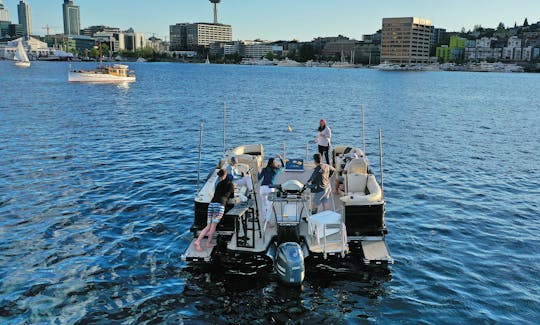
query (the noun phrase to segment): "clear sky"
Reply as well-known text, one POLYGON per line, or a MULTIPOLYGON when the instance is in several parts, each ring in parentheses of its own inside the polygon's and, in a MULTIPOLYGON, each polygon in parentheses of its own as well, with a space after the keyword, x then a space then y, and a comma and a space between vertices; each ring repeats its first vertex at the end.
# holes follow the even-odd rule
MULTIPOLYGON (((429 0, 286 0, 223 0, 219 6, 219 21, 233 26, 233 40, 259 38, 264 40, 293 39, 308 41, 318 36, 334 36, 340 34, 358 39, 364 34, 372 33, 381 28, 381 18, 386 17, 397 17, 412 16, 430 19, 436 27, 445 28, 450 31, 459 31, 463 27, 470 30, 477 24, 487 27, 496 27, 499 22, 513 26, 516 21, 520 26, 527 16, 529 23, 540 21, 540 0, 455 0, 451 1, 429 0)), ((74 0, 81 8, 81 24, 83 28, 92 25, 106 25, 123 29, 131 27, 150 36, 154 34, 160 38, 169 37, 169 25, 182 22, 213 22, 212 6, 208 0, 74 0)), ((62 0, 27 0, 32 9, 33 34, 45 34, 44 25, 52 26, 54 34, 63 32, 62 13, 62 0)), ((18 0, 4 0, 12 21, 17 22, 17 8, 18 0)))

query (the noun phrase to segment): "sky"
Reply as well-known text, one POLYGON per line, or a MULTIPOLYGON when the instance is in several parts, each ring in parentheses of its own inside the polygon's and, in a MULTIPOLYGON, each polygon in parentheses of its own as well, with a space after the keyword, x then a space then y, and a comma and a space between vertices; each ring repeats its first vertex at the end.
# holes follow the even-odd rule
MULTIPOLYGON (((479 24, 485 27, 495 27, 501 22, 508 26, 513 26, 516 21, 520 26, 527 17, 530 24, 540 20, 540 0, 455 0, 451 1, 429 0, 379 0, 375 1, 359 0, 223 0, 219 6, 219 22, 233 26, 233 40, 261 39, 266 40, 292 40, 309 41, 318 36, 336 36, 340 34, 361 40, 363 34, 371 34, 380 29, 383 17, 418 17, 430 19, 435 27, 445 28, 449 31, 459 31, 464 27, 468 30, 479 24)), ((185 22, 213 22, 213 8, 208 0, 75 0, 75 4, 80 6, 82 28, 94 25, 104 25, 126 29, 133 27, 136 32, 141 32, 148 36, 154 35, 163 39, 169 39, 169 25, 185 22)), ((52 33, 63 33, 62 6, 63 0, 27 0, 32 9, 33 34, 46 34, 44 27, 48 25, 52 28, 52 33)), ((4 0, 11 20, 17 22, 17 5, 20 0, 4 0)))

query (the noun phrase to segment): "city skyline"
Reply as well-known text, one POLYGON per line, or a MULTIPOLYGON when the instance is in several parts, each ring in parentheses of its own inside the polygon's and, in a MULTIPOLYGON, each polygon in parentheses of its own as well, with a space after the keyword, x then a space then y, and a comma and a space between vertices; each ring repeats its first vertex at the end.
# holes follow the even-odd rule
MULTIPOLYGON (((364 34, 370 34, 380 29, 383 17, 420 17, 430 19, 436 27, 445 28, 450 31, 459 31, 463 27, 468 30, 477 25, 494 28, 502 21, 506 26, 521 25, 526 17, 530 23, 540 21, 540 1, 530 0, 515 0, 510 8, 507 2, 502 0, 469 2, 462 0, 455 0, 450 8, 442 8, 440 4, 425 0, 413 0, 405 2, 394 0, 381 1, 376 4, 363 4, 353 0, 343 0, 334 2, 310 0, 283 1, 254 1, 248 5, 243 0, 222 0, 219 6, 219 22, 233 26, 233 40, 258 38, 266 40, 293 39, 307 41, 319 36, 335 36, 339 34, 358 39, 364 34)), ((154 35, 161 38, 169 38, 169 26, 181 22, 213 22, 213 4, 207 0, 192 0, 186 3, 174 2, 167 0, 154 0, 149 7, 148 1, 136 0, 117 0, 113 2, 102 0, 75 0, 75 5, 80 7, 81 29, 93 25, 105 25, 125 29, 132 28, 149 36, 154 35)), ((45 26, 52 26, 52 33, 63 33, 62 0, 48 1, 26 0, 32 8, 33 33, 42 35, 46 34, 45 26)), ((3 0, 4 4, 9 11, 11 22, 19 22, 16 16, 18 0, 3 0)))

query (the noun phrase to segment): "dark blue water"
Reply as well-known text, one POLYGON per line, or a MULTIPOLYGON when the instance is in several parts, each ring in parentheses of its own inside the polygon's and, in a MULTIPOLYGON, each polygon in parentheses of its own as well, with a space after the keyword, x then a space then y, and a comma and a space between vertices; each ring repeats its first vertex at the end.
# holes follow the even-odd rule
POLYGON ((6 323, 193 323, 303 322, 308 323, 532 323, 540 317, 540 223, 538 218, 540 205, 540 74, 399 73, 358 70, 168 64, 132 64, 139 80, 130 87, 67 83, 67 63, 36 63, 28 70, 15 69, 10 62, 0 62, 0 322, 6 323), (361 104, 366 104, 367 152, 378 174, 377 128, 384 129, 385 187, 389 246, 397 263, 387 272, 332 270, 322 269, 309 275, 299 291, 279 286, 271 276, 254 279, 228 276, 215 269, 201 274, 179 260, 191 237, 192 203, 195 194, 199 122, 204 122, 203 171, 213 167, 222 149, 222 102, 227 101, 228 125, 227 146, 263 142, 269 155, 279 152, 286 142, 288 155, 304 157, 306 143, 313 139, 318 119, 325 117, 334 131, 334 143, 361 145, 361 104), (286 130, 289 123, 294 129, 292 134, 286 130))

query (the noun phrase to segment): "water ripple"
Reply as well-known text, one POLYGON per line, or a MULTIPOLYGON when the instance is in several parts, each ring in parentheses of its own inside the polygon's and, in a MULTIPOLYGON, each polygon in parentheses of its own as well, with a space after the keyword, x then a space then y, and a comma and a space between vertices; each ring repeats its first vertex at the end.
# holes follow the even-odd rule
POLYGON ((540 150, 538 100, 539 75, 456 73, 384 73, 369 70, 285 69, 277 67, 209 66, 174 64, 133 64, 140 80, 126 89, 105 85, 76 85, 66 83, 66 64, 37 62, 26 72, 15 70, 9 62, 0 62, 3 95, 0 124, 0 215, 0 321, 4 323, 327 323, 529 323, 540 317, 539 247, 540 169, 536 155, 540 150), (337 143, 360 143, 360 104, 367 104, 367 152, 378 175, 376 129, 384 129, 388 243, 397 262, 388 273, 365 269, 310 266, 305 283, 297 290, 278 285, 272 275, 250 278, 225 274, 218 268, 198 269, 185 266, 179 257, 189 242, 197 164, 199 123, 204 122, 203 174, 214 166, 222 149, 222 102, 227 101, 229 146, 262 141, 268 154, 280 153, 285 142, 288 154, 303 157, 319 117, 328 119, 337 143), (33 96, 19 96, 22 86, 33 96))

